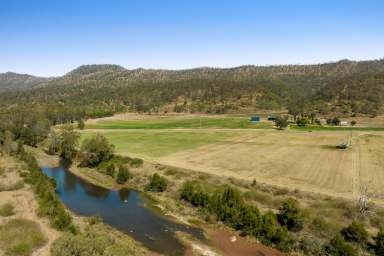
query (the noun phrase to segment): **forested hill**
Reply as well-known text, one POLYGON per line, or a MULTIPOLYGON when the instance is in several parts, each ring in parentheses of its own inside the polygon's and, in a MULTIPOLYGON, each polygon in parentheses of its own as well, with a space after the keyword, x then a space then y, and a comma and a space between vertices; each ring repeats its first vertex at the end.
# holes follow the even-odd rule
POLYGON ((41 84, 50 80, 51 79, 47 78, 37 77, 25 74, 19 74, 11 72, 6 72, 8 73, 0 73, 0 91, 3 90, 22 89, 31 88, 37 85, 41 84))
POLYGON ((81 66, 61 77, 45 79, 7 73, 0 75, 0 88, 15 88, 13 90, 0 93, 0 104, 3 109, 12 104, 34 104, 34 106, 54 106, 81 113, 89 117, 109 115, 117 111, 159 112, 165 111, 218 113, 237 112, 246 110, 287 108, 325 113, 330 112, 342 112, 347 114, 360 113, 374 115, 383 111, 384 95, 384 60, 365 61, 357 62, 345 60, 339 62, 315 65, 250 66, 244 66, 226 69, 210 68, 199 68, 179 71, 141 69, 129 70, 117 65, 89 65, 81 66))

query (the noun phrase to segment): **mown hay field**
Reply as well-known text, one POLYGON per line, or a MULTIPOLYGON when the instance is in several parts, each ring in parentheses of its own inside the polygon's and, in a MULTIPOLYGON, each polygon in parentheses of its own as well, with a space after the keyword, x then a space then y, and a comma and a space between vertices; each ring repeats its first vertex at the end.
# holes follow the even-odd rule
POLYGON ((103 133, 116 147, 116 152, 125 155, 137 156, 154 161, 183 168, 195 170, 225 177, 231 177, 270 184, 299 190, 349 198, 357 198, 362 188, 366 187, 377 199, 384 199, 384 132, 378 131, 340 131, 336 130, 322 131, 311 131, 289 130, 283 131, 272 129, 221 129, 201 128, 197 129, 177 127, 156 127, 159 129, 121 129, 128 126, 122 120, 118 128, 107 128, 108 122, 97 123, 92 128, 83 132, 83 138, 88 137, 97 132, 103 133), (346 150, 336 149, 336 145, 351 139, 352 147, 346 150))

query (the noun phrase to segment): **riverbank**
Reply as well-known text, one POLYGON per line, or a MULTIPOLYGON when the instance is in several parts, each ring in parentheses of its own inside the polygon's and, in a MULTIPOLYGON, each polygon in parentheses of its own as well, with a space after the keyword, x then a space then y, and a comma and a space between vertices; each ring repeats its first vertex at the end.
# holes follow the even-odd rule
MULTIPOLYGON (((38 215, 38 204, 31 187, 23 182, 23 178, 19 176, 24 170, 23 164, 22 164, 16 159, 5 154, 1 154, 0 150, 0 161, 1 177, 0 188, 0 208, 4 209, 0 217, 0 229, 3 232, 2 237, 7 236, 7 229, 1 227, 14 219, 13 229, 24 229, 30 227, 27 229, 36 234, 40 234, 43 239, 43 243, 36 244, 31 240, 20 239, 20 237, 16 237, 11 241, 13 245, 0 243, 0 255, 6 255, 7 249, 12 250, 10 246, 14 246, 15 247, 24 244, 25 249, 30 252, 32 256, 49 256, 51 246, 56 239, 62 234, 51 227, 48 219, 38 215), (5 212, 6 206, 8 210, 5 212)), ((33 233, 25 233, 22 235, 32 237, 33 233)), ((18 232, 17 230, 9 231, 10 232, 18 232)))
MULTIPOLYGON (((186 225, 197 226, 203 229, 208 237, 208 241, 198 241, 185 234, 178 235, 187 248, 186 255, 227 255, 227 251, 231 251, 236 255, 241 255, 244 251, 255 252, 261 252, 266 251, 268 247, 258 244, 256 240, 242 237, 236 232, 230 229, 225 229, 225 236, 223 236, 223 228, 215 224, 210 224, 203 221, 198 221, 199 215, 195 209, 181 204, 178 198, 178 189, 182 183, 190 175, 186 175, 185 170, 175 169, 169 166, 164 166, 154 163, 150 163, 146 162, 141 168, 130 168, 134 178, 130 180, 124 185, 117 185, 112 178, 93 169, 76 167, 75 165, 68 170, 72 173, 84 180, 91 183, 107 189, 116 190, 123 188, 128 188, 137 190, 143 193, 150 201, 148 207, 153 204, 158 212, 160 208, 160 213, 182 224, 186 225), (145 187, 148 181, 148 177, 155 172, 174 176, 172 180, 169 180, 170 184, 170 189, 163 193, 153 193, 145 191, 145 187), (211 238, 221 237, 219 241, 211 238), (233 237, 237 238, 233 241, 233 237)), ((46 162, 44 154, 38 154, 41 163, 46 162)), ((272 248, 268 248, 276 253, 270 255, 284 255, 272 248)), ((195 172, 192 176, 198 175, 202 178, 201 174, 195 172)), ((56 164, 60 163, 58 158, 56 164)))

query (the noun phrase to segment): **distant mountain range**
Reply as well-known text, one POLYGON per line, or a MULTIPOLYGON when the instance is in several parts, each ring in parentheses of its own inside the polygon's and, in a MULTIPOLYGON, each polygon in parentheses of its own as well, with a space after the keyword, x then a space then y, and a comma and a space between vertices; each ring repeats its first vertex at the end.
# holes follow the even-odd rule
POLYGON ((107 109, 112 112, 124 110, 152 112, 162 111, 222 113, 247 109, 279 109, 299 105, 306 109, 309 105, 317 111, 322 112, 332 111, 347 113, 363 113, 367 114, 383 112, 384 94, 384 59, 368 61, 355 61, 343 60, 338 62, 313 65, 244 66, 223 69, 217 68, 199 68, 184 70, 139 69, 129 70, 117 65, 85 65, 77 68, 61 77, 45 78, 22 74, 10 73, 0 74, 0 91, 8 97, 3 104, 8 104, 21 99, 27 100, 42 104, 61 102, 75 104, 89 111, 91 105, 94 109, 107 109))

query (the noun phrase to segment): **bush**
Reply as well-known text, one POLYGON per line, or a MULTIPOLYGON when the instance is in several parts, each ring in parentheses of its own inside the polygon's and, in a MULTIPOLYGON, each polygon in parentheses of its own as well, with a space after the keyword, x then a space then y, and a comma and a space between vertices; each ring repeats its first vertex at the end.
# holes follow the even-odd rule
POLYGON ((326 251, 328 255, 337 256, 357 256, 357 253, 355 249, 350 245, 346 243, 344 239, 341 235, 337 234, 334 238, 331 239, 330 243, 325 246, 325 251, 326 251))
POLYGON ((147 187, 148 192, 149 191, 156 192, 162 192, 166 190, 168 182, 167 181, 164 177, 162 177, 156 173, 151 177, 149 178, 149 182, 150 181, 147 187))
POLYGON ((0 216, 5 217, 11 216, 15 214, 14 210, 14 206, 10 203, 7 203, 1 206, 0 207, 0 216))
POLYGON ((119 168, 118 173, 116 178, 116 182, 119 184, 124 184, 128 179, 132 178, 132 176, 129 171, 127 167, 123 165, 120 165, 119 168))
POLYGON ((285 129, 288 125, 288 120, 287 116, 277 116, 274 121, 275 122, 275 126, 280 129, 285 129))
POLYGON ((373 239, 375 242, 374 248, 376 255, 384 256, 384 229, 382 228, 381 228, 376 237, 373 238, 373 239))
POLYGON ((287 230, 297 231, 301 230, 303 227, 304 219, 298 203, 295 199, 290 198, 286 200, 285 200, 279 208, 279 210, 278 219, 281 225, 285 226, 289 229, 287 230))
POLYGON ((297 125, 302 127, 308 125, 310 121, 309 120, 307 117, 301 117, 302 118, 298 118, 296 121, 297 125))
POLYGON ((367 243, 368 239, 368 232, 365 230, 364 225, 355 221, 353 221, 350 225, 342 230, 341 233, 345 240, 348 241, 355 242, 363 245, 367 243))
POLYGON ((115 173, 115 165, 112 163, 110 164, 106 167, 106 169, 105 173, 110 176, 113 177, 114 177, 115 173))
POLYGON ((108 142, 107 138, 100 134, 98 134, 94 137, 89 139, 84 140, 81 146, 79 154, 80 166, 85 167, 96 167, 102 162, 110 160, 112 158, 114 150, 114 146, 108 142))
POLYGON ((130 166, 133 167, 137 168, 142 166, 143 164, 143 160, 139 158, 133 158, 132 160, 131 158, 130 166))

